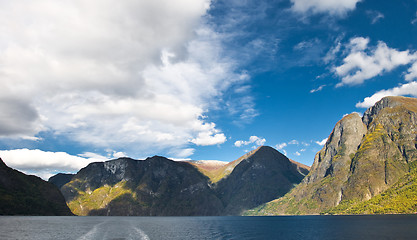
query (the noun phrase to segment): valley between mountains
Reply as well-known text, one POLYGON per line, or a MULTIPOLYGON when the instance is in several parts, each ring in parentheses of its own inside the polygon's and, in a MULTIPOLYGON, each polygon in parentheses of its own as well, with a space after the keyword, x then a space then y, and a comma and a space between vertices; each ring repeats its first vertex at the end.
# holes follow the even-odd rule
MULTIPOLYGON (((75 174, 59 174, 51 177, 47 183, 9 168, 4 164, 0 165, 2 173, 0 180, 0 214, 59 215, 70 214, 66 205, 74 215, 127 216, 188 216, 211 215, 291 215, 314 214, 378 214, 417 213, 417 99, 404 97, 384 97, 361 116, 356 113, 349 114, 337 122, 325 145, 316 155, 311 168, 291 160, 273 148, 266 146, 262 146, 232 162, 227 163, 215 161, 173 161, 164 157, 156 156, 141 160, 122 158, 109 161, 92 163, 75 174), (51 196, 55 190, 53 199, 59 205, 54 213, 41 210, 30 212, 32 206, 36 206, 26 197, 23 205, 30 206, 23 212, 5 211, 6 206, 11 209, 18 208, 19 199, 26 195, 39 196, 34 202, 42 202, 42 196, 51 196)), ((39 204, 38 209, 46 206, 39 204)))

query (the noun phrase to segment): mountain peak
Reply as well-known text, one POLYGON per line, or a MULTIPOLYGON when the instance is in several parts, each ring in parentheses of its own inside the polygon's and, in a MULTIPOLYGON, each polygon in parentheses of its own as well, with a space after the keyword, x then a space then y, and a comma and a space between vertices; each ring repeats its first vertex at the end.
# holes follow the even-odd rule
POLYGON ((365 112, 362 119, 364 123, 368 126, 372 121, 375 116, 378 115, 381 110, 387 108, 403 107, 410 111, 417 112, 417 99, 415 98, 406 97, 400 96, 388 96, 383 98, 365 111, 365 112))

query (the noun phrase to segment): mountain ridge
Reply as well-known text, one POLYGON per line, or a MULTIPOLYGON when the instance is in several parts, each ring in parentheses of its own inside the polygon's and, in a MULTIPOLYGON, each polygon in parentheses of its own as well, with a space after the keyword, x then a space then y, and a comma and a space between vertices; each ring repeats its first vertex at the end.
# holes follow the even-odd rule
POLYGON ((76 215, 145 215, 149 216, 174 215, 238 215, 246 210, 282 195, 300 181, 305 176, 299 171, 303 166, 291 161, 273 148, 263 146, 230 163, 216 163, 223 172, 227 168, 221 168, 227 165, 229 172, 215 183, 201 169, 201 164, 187 161, 173 161, 164 157, 156 156, 141 160, 136 160, 129 158, 121 158, 103 162, 92 163, 82 169, 67 183, 61 187, 61 191, 65 197, 70 208, 76 215), (270 173, 277 173, 275 177, 282 182, 265 187, 266 178, 270 177, 270 173), (228 192, 234 192, 233 195, 245 197, 232 198, 228 192), (260 191, 252 191, 255 187, 260 191), (278 169, 285 166, 284 170, 278 169))

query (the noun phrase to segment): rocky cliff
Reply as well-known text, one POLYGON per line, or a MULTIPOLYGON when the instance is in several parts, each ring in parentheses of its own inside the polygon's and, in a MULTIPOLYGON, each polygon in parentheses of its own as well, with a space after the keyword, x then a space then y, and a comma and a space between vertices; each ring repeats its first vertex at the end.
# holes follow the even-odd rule
POLYGON ((56 186, 41 179, 35 176, 30 176, 8 167, 0 158, 0 215, 73 215, 65 203, 64 198, 56 186))
MULTIPOLYGON (((283 197, 261 206, 247 214, 264 215, 291 214, 347 213, 357 205, 375 198, 392 190, 393 186, 402 186, 401 182, 406 181, 410 182, 410 175, 413 170, 414 162, 417 158, 416 142, 417 138, 417 99, 402 97, 385 97, 365 112, 362 118, 356 113, 350 114, 337 123, 322 150, 317 153, 311 170, 302 183, 283 197)), ((362 207, 363 212, 369 212, 366 207, 362 207)), ((350 213, 359 213, 362 211, 356 210, 350 213)))

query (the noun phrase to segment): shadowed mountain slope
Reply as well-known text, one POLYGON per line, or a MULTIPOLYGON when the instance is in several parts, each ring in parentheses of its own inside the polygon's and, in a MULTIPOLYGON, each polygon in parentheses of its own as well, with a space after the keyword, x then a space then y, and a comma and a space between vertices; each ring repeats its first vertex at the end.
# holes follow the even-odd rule
POLYGON ((276 198, 282 196, 286 193, 303 179, 304 175, 300 173, 297 165, 289 160, 288 158, 273 148, 265 146, 262 146, 255 150, 233 162, 229 166, 236 164, 231 173, 222 179, 217 183, 216 190, 225 207, 225 213, 232 215, 241 214, 243 210, 249 209, 276 198))
POLYGON ((68 216, 73 215, 65 203, 64 198, 56 186, 43 180, 38 177, 24 174, 9 167, 0 159, 0 215, 66 215, 68 216))

